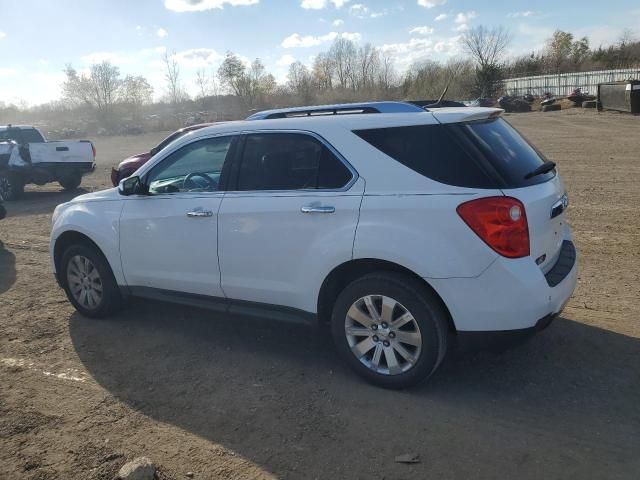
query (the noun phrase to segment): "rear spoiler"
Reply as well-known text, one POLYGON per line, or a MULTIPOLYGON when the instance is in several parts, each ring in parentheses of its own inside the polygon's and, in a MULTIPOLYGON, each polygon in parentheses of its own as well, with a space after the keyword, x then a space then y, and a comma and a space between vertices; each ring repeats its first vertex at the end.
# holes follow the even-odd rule
POLYGON ((463 109, 459 108, 440 108, 431 110, 431 112, 439 123, 452 123, 467 122, 479 120, 492 119, 501 116, 504 110, 499 108, 475 107, 468 107, 463 109))

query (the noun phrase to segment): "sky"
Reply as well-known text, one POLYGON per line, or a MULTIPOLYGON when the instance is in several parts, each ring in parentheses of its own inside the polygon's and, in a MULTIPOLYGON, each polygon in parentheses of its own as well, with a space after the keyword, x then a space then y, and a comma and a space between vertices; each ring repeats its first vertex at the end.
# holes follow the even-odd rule
POLYGON ((361 44, 369 42, 391 54, 400 73, 413 62, 425 59, 445 61, 449 58, 462 55, 459 38, 464 31, 477 25, 503 25, 513 36, 509 54, 516 55, 543 48, 546 39, 557 29, 571 31, 577 38, 586 35, 594 46, 613 44, 627 27, 640 37, 640 4, 634 0, 527 0, 240 0, 0 0, 0 101, 35 105, 60 98, 65 64, 71 64, 79 71, 86 71, 91 64, 107 60, 118 66, 123 74, 145 75, 153 86, 156 99, 165 94, 162 58, 164 51, 175 52, 185 90, 192 94, 196 92, 195 73, 200 67, 214 73, 227 51, 233 51, 246 61, 259 57, 279 82, 285 82, 289 64, 296 60, 310 65, 315 55, 328 49, 335 38, 345 37, 361 44))

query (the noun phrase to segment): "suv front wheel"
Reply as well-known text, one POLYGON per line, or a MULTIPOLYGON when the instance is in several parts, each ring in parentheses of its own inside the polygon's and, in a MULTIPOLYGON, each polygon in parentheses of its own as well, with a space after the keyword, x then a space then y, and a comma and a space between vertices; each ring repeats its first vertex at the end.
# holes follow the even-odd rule
POLYGON ((78 244, 68 247, 61 258, 59 274, 61 277, 65 292, 69 300, 80 313, 88 317, 100 318, 106 316, 119 308, 122 302, 120 292, 110 267, 104 256, 96 248, 83 244, 78 244))
POLYGON ((386 388, 405 388, 429 377, 437 368, 444 357, 447 347, 447 315, 439 299, 421 283, 407 275, 390 272, 383 272, 364 276, 352 282, 338 296, 332 313, 332 331, 335 343, 341 355, 357 373, 373 383, 386 388))

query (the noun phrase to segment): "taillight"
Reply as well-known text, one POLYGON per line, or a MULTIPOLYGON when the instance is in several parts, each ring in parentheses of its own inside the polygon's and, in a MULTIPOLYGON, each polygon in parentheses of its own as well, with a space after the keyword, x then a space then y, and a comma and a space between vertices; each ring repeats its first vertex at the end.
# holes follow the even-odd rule
POLYGON ((509 258, 517 258, 530 256, 528 225, 524 205, 518 200, 511 197, 486 197, 466 202, 457 207, 457 212, 465 222, 486 244, 499 254, 509 258))
POLYGON ((91 144, 93 155, 94 160, 96 156, 96 149, 93 143, 91 143, 91 144))

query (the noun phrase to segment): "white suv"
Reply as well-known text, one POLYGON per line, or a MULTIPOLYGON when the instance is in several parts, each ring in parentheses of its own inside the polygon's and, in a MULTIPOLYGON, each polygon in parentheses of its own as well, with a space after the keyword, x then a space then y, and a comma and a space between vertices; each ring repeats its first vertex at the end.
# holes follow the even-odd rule
POLYGON ((243 314, 257 314, 275 319, 318 320, 321 327, 331 331, 341 356, 362 376, 384 387, 404 387, 431 375, 440 364, 452 340, 482 333, 528 332, 545 327, 569 300, 576 283, 576 254, 565 218, 568 197, 554 166, 500 117, 502 110, 487 108, 442 108, 429 111, 404 102, 379 102, 260 112, 245 121, 224 123, 194 131, 171 143, 115 189, 83 195, 55 208, 50 248, 56 278, 77 310, 89 318, 112 313, 127 296, 140 296, 243 314))

